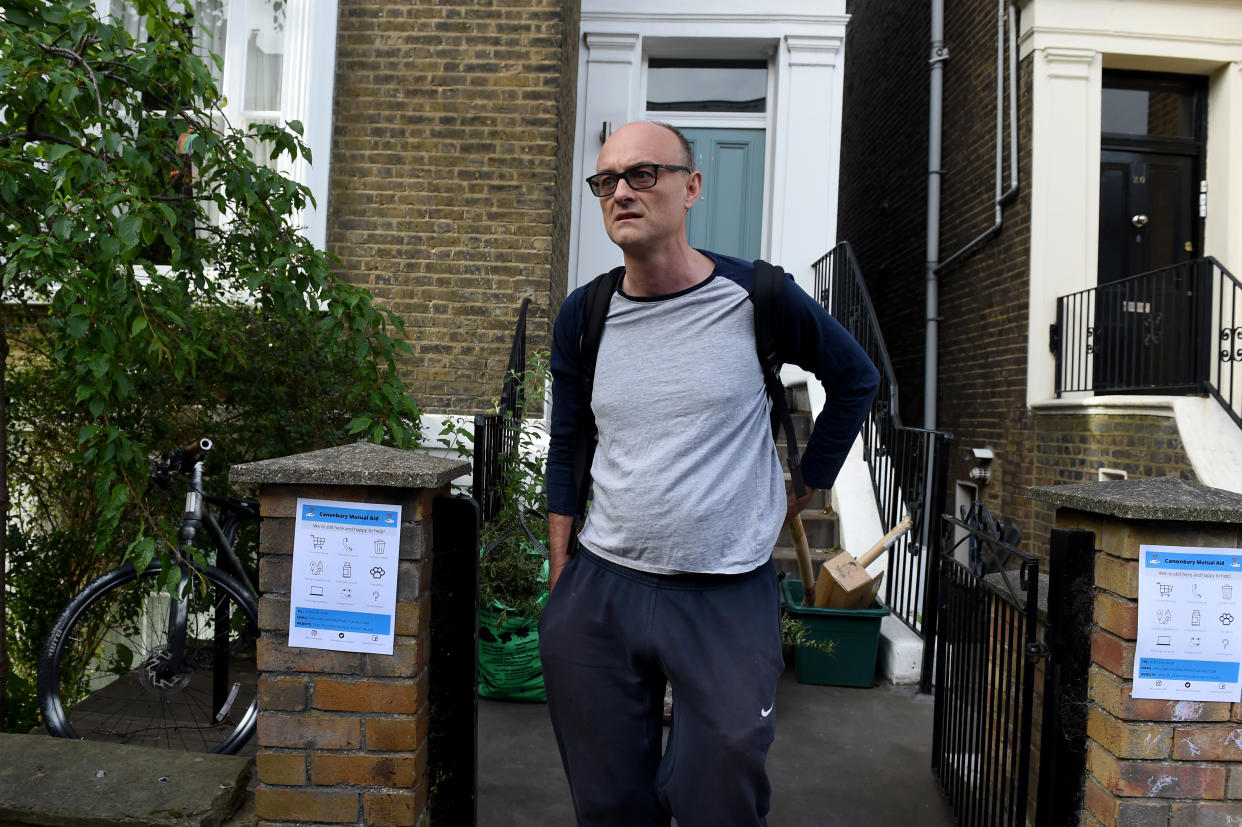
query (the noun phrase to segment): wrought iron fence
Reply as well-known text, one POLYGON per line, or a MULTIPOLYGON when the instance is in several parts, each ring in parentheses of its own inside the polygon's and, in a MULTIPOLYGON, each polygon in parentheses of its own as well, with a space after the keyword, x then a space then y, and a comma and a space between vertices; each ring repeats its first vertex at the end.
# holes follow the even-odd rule
POLYGON ((1242 426, 1242 283, 1214 258, 1208 257, 1205 261, 1211 283, 1213 302, 1212 323, 1216 338, 1207 379, 1207 390, 1224 408, 1238 424, 1242 426))
POLYGON ((474 419, 473 470, 472 495, 480 505, 482 520, 487 523, 500 509, 500 487, 506 468, 516 461, 519 444, 520 414, 524 407, 524 386, 519 379, 526 366, 526 323, 530 300, 526 298, 522 301, 508 360, 498 412, 476 415, 474 419))
POLYGON ((944 514, 943 552, 937 557, 939 579, 932 759, 934 772, 959 825, 1017 825, 1027 823, 1030 786, 1030 754, 1035 663, 1045 653, 1037 640, 1039 560, 972 524, 944 514), (981 574, 956 558, 967 555, 957 549, 966 542, 972 543, 971 555, 982 559, 981 574))
POLYGON ((861 431, 865 456, 883 528, 888 532, 908 514, 915 528, 896 543, 889 555, 884 599, 892 612, 924 639, 922 691, 930 691, 932 662, 931 649, 935 634, 935 567, 927 550, 938 542, 945 493, 947 452, 953 436, 944 432, 903 426, 898 410, 898 386, 876 316, 850 245, 844 241, 814 264, 816 298, 856 339, 881 373, 881 385, 861 431))
POLYGON ((1242 286, 1216 259, 1207 256, 1064 296, 1057 299, 1057 319, 1051 331, 1050 347, 1056 358, 1056 392, 1058 397, 1067 392, 1209 394, 1216 398, 1236 422, 1242 424, 1242 286))

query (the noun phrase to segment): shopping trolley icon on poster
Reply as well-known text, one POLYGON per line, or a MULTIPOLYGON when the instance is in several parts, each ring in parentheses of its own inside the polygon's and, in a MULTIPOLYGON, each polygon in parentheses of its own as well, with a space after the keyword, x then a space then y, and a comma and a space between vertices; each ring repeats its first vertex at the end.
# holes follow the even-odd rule
POLYGON ((323 548, 327 537, 322 537, 311 534, 311 538, 315 549, 319 549, 323 548))
POLYGON ((1161 583, 1158 584, 1161 597, 1168 597, 1172 594, 1173 588, 1173 584, 1167 584, 1161 583))

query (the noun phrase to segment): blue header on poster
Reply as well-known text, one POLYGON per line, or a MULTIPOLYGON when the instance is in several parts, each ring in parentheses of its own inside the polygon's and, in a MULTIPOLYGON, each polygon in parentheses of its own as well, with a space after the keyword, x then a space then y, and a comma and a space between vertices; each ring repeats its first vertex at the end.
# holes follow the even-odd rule
POLYGON ((1225 554, 1196 553, 1192 550, 1166 551, 1150 551, 1144 552, 1144 566, 1149 569, 1154 568, 1176 570, 1190 570, 1204 572, 1233 572, 1242 571, 1242 556, 1225 554))
POLYGON ((301 519, 310 521, 360 526, 388 526, 392 527, 397 525, 397 512, 385 510, 354 508, 335 506, 304 504, 302 508, 301 519))

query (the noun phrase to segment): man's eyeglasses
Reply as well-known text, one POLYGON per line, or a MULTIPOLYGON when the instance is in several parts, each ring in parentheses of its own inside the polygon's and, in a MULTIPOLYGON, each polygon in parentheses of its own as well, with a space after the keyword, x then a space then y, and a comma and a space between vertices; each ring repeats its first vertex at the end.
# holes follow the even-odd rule
POLYGON ((607 197, 615 192, 620 180, 624 179, 630 188, 636 190, 650 189, 657 184, 659 169, 690 173, 691 169, 686 166, 656 163, 636 165, 622 172, 602 172, 585 179, 596 197, 607 197))

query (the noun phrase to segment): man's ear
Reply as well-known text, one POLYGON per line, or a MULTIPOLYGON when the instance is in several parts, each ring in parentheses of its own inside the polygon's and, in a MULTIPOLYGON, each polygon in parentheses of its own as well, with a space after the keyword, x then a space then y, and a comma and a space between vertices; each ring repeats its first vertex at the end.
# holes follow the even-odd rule
POLYGON ((687 211, 694 205, 701 196, 703 183, 702 173, 697 170, 690 174, 687 187, 686 196, 684 202, 684 207, 687 211))

